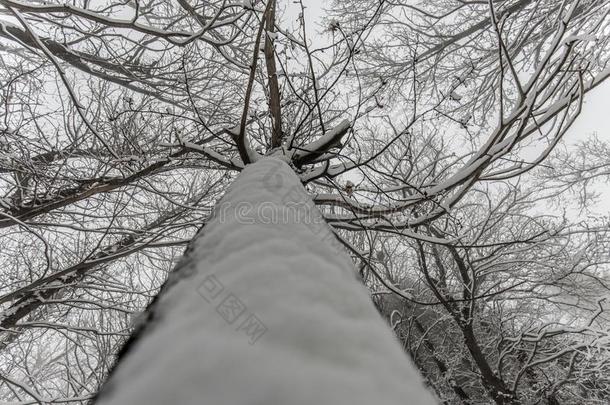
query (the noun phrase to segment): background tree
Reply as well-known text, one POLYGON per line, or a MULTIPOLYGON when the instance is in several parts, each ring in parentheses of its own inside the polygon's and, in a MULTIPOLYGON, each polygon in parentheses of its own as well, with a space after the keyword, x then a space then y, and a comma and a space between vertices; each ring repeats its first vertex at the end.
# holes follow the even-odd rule
MULTIPOLYGON (((595 227, 568 223, 551 215, 532 214, 532 207, 541 194, 507 185, 500 193, 483 192, 462 210, 456 210, 456 215, 470 218, 468 226, 459 225, 472 244, 458 247, 414 242, 405 246, 384 242, 382 252, 391 248, 393 257, 401 257, 396 268, 382 260, 377 260, 388 280, 410 292, 410 298, 384 294, 383 289, 376 295, 378 305, 439 394, 448 403, 506 403, 507 396, 517 403, 603 403, 607 398, 609 383, 601 371, 608 366, 607 316, 603 304, 607 295, 608 231, 607 224, 595 227)), ((457 225, 447 220, 444 229, 430 228, 431 233, 444 233, 457 225)))

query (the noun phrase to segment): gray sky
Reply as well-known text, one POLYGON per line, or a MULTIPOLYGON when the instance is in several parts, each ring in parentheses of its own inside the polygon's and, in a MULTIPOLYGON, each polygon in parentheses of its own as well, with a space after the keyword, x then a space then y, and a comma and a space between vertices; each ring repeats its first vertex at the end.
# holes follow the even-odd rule
POLYGON ((579 139, 583 139, 592 133, 596 132, 599 137, 610 142, 610 81, 608 80, 585 96, 584 106, 581 114, 567 135, 569 137, 568 141, 575 141, 579 139))
MULTIPOLYGON (((582 111, 573 126, 566 135, 566 143, 572 144, 585 139, 594 133, 601 139, 610 143, 610 79, 606 81, 586 95, 582 111)), ((594 190, 602 194, 594 207, 590 207, 595 213, 602 214, 610 214, 610 183, 607 181, 599 181, 594 190)))

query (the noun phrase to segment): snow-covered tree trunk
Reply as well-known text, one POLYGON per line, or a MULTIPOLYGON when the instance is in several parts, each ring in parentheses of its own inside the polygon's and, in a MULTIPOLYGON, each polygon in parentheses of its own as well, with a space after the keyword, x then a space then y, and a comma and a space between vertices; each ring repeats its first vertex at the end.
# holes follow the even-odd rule
POLYGON ((127 346, 97 400, 98 404, 134 405, 201 404, 227 405, 356 404, 435 404, 415 369, 374 307, 365 287, 357 280, 354 266, 289 166, 279 159, 265 158, 242 171, 218 205, 213 217, 197 236, 146 315, 146 320, 127 346))

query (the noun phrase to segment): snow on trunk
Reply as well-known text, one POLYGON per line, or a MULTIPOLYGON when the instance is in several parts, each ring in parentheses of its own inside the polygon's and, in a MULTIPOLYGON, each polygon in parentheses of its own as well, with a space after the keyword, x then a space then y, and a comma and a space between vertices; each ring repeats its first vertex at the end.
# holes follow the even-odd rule
POLYGON ((420 376, 374 307, 366 289, 356 278, 354 266, 289 166, 276 158, 265 158, 243 170, 216 208, 213 217, 196 237, 154 304, 149 308, 147 322, 125 352, 98 398, 97 404, 132 405, 204 404, 217 405, 378 404, 422 405, 436 403, 423 384, 420 376))

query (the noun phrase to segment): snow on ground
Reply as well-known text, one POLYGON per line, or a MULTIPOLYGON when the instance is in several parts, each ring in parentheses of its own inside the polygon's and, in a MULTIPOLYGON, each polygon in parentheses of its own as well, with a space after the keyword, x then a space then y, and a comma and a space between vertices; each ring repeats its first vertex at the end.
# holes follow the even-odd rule
POLYGON ((367 290, 358 282, 350 258, 338 246, 295 174, 281 160, 266 158, 246 168, 226 193, 212 219, 197 237, 186 257, 173 274, 153 309, 152 319, 139 340, 129 350, 101 393, 98 404, 134 405, 203 404, 217 405, 378 404, 423 405, 436 403, 423 385, 421 377, 371 303, 367 290))

